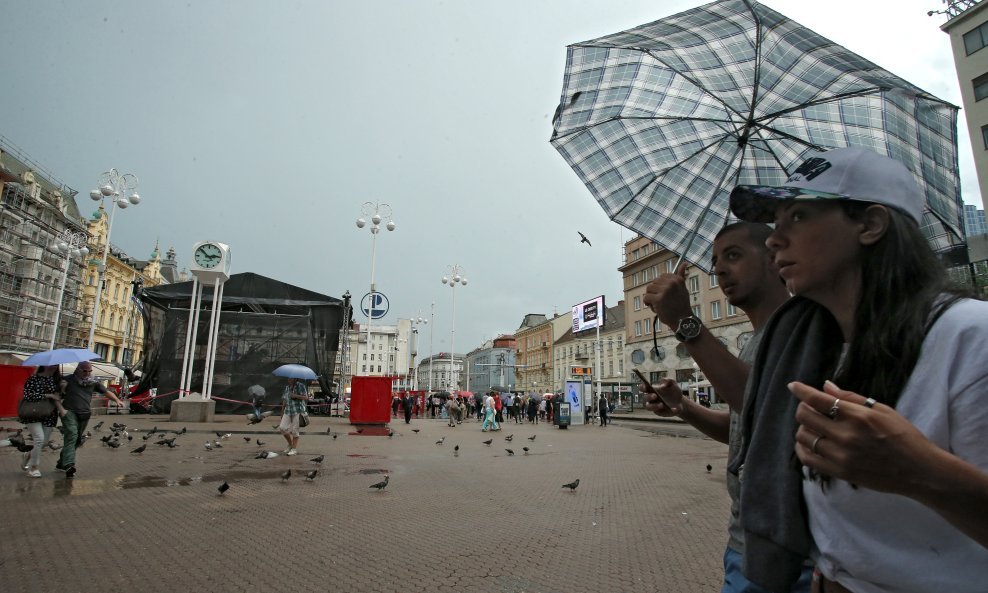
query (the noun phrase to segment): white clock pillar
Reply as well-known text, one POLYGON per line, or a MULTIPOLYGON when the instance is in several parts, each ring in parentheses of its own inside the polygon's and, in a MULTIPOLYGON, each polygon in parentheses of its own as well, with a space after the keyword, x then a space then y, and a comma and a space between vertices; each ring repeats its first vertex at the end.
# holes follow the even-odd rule
POLYGON ((229 245, 214 241, 200 241, 193 246, 193 254, 190 269, 193 279, 189 316, 178 399, 172 402, 171 419, 177 421, 212 421, 216 403, 211 398, 212 385, 224 284, 230 278, 231 256, 229 245), (192 393, 192 379, 195 360, 195 349, 203 292, 210 284, 213 289, 213 293, 202 387, 199 393, 192 393))

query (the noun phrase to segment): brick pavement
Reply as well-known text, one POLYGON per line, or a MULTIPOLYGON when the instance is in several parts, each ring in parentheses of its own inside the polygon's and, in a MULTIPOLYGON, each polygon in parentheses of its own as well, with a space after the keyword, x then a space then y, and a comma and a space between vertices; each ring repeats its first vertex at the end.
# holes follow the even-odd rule
POLYGON ((718 592, 729 505, 724 486, 725 447, 706 439, 665 437, 620 420, 610 427, 577 427, 563 431, 547 425, 505 424, 501 433, 482 433, 473 420, 451 429, 441 419, 394 423, 395 438, 356 435, 344 419, 315 417, 302 436, 299 456, 255 460, 258 449, 284 449, 284 440, 270 429, 273 420, 250 428, 239 416, 225 416, 210 424, 188 424, 175 449, 153 445, 141 456, 131 454, 148 428, 181 429, 161 416, 102 416, 96 419, 140 428, 132 442, 113 450, 94 439, 78 452, 78 476, 72 481, 52 469, 57 454, 45 451, 42 479, 29 479, 19 468, 20 455, 12 449, 0 449, 0 589, 7 593, 46 591, 112 592, 117 591, 358 591, 564 593, 603 591, 718 592), (204 442, 217 439, 213 431, 234 432, 221 449, 205 451, 204 442), (380 493, 367 487, 388 473, 390 486, 380 493), (578 477, 582 484, 573 494, 560 486, 578 477), (315 482, 305 482, 302 472, 321 467, 315 482), (232 487, 223 497, 215 489, 225 479, 232 487), (290 467, 294 476, 286 483, 278 476, 290 467), (320 467, 309 460, 324 453, 320 467), (324 434, 328 426, 338 438, 324 434), (445 434, 445 445, 434 445, 445 434))

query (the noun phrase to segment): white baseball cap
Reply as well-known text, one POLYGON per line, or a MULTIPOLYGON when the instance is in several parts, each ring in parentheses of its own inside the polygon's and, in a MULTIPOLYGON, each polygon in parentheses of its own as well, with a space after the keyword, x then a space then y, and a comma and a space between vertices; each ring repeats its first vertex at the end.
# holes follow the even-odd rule
POLYGON ((771 223, 780 201, 793 200, 853 200, 880 204, 901 210, 920 225, 925 202, 925 197, 912 172, 900 162, 870 150, 858 147, 848 147, 810 154, 787 180, 785 186, 738 185, 730 194, 730 209, 737 217, 746 221, 771 223))

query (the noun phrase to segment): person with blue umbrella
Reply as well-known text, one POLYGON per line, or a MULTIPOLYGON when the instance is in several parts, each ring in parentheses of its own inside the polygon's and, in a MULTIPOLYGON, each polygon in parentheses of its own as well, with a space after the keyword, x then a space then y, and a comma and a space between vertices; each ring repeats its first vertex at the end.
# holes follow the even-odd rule
POLYGON ((284 404, 283 415, 278 428, 289 445, 284 452, 288 456, 296 456, 300 433, 300 422, 306 413, 306 403, 308 399, 308 390, 305 381, 318 378, 313 370, 303 365, 289 364, 278 367, 273 371, 274 375, 288 378, 288 383, 285 388, 282 399, 284 404))

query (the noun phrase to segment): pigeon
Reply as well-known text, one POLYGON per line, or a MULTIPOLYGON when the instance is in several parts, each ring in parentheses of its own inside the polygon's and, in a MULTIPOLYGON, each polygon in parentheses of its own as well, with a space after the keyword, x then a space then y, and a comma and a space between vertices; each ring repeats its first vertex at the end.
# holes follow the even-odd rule
POLYGON ((187 432, 187 428, 186 427, 182 427, 184 428, 180 430, 182 431, 170 431, 174 434, 179 435, 185 434, 187 432))
POLYGON ((257 446, 263 446, 265 443, 259 439, 257 439, 256 442, 257 446))
POLYGON ((528 441, 529 440, 533 442, 536 440, 537 435, 533 435, 530 437, 528 437, 528 441))
POLYGON ((224 437, 224 433, 217 431, 214 432, 214 433, 217 437, 218 438, 222 438, 224 437))
POLYGON ((220 495, 223 495, 230 487, 229 485, 225 480, 217 489, 220 495))
POLYGON ((174 437, 170 439, 164 439, 160 440, 155 444, 162 445, 168 445, 169 447, 173 447, 174 445, 175 439, 174 437))
POLYGON ((512 449, 508 449, 506 447, 505 451, 509 454, 507 455, 512 456, 514 455, 514 451, 512 449))
POLYGON ((386 475, 384 480, 380 482, 371 485, 369 488, 377 488, 379 492, 386 488, 389 482, 389 475, 386 475))
POLYGON ((284 482, 290 479, 292 474, 292 470, 288 469, 283 473, 281 474, 281 478, 284 482))
POLYGON ((316 476, 317 476, 318 472, 318 470, 312 470, 306 473, 306 480, 309 481, 313 481, 316 476))
POLYGON ((712 470, 712 465, 708 464, 707 463, 706 468, 707 473, 710 473, 712 470))
POLYGON ((133 439, 133 437, 129 434, 127 434, 127 439, 128 441, 132 441, 133 439))
POLYGON ((338 436, 337 434, 333 434, 333 439, 336 440, 338 436))
POLYGON ((267 451, 260 451, 255 457, 255 459, 269 459, 278 456, 277 452, 267 451))
POLYGON ((327 427, 326 434, 330 434, 331 432, 331 427, 327 427))
POLYGON ((490 446, 492 443, 493 439, 489 439, 489 440, 481 442, 484 444, 488 446, 490 446))
POLYGON ((101 421, 92 427, 95 432, 99 432, 102 427, 105 424, 103 423, 105 422, 101 421))
POLYGON ((364 431, 364 429, 360 428, 359 428, 354 431, 358 434, 362 434, 364 431))
POLYGON ((395 433, 393 430, 389 430, 388 437, 392 439, 395 433))
POLYGON ((420 429, 412 429, 413 432, 417 434, 418 433, 420 432, 420 429))
POLYGON ((174 448, 177 446, 179 446, 174 443, 174 439, 168 441, 167 444, 169 448, 174 448))
POLYGON ((459 447, 459 445, 455 445, 454 448, 454 455, 458 455, 459 447))
POLYGON ((529 447, 523 447, 524 454, 527 455, 529 452, 529 447))
POLYGON ((442 438, 435 442, 437 443, 434 444, 439 445, 443 445, 446 437, 444 435, 442 438))
POLYGON ((581 243, 585 243, 589 246, 593 246, 589 240, 582 232, 578 231, 578 233, 581 238, 581 243))
POLYGON ((142 437, 142 438, 145 442, 146 441, 151 437, 151 434, 147 434, 142 437))
POLYGON ((212 443, 206 442, 204 446, 207 451, 212 451, 213 449, 212 443))
POLYGON ((146 449, 147 445, 145 444, 131 451, 131 453, 139 454, 143 453, 146 449))
POLYGON ((572 482, 567 484, 562 485, 562 488, 569 488, 573 493, 577 487, 578 487, 580 483, 580 479, 577 479, 572 482))
POLYGON ((159 430, 158 429, 156 425, 147 433, 150 435, 155 433, 159 430))
POLYGON ((224 448, 219 440, 215 440, 217 441, 214 441, 213 446, 215 448, 224 448))
POLYGON ((246 436, 242 438, 244 439, 244 441, 249 443, 251 441, 251 437, 247 436, 246 436))
POLYGON ((112 440, 107 443, 107 445, 115 449, 120 447, 121 445, 122 444, 118 441, 116 440, 112 440))
POLYGON ((513 440, 513 434, 512 434, 505 437, 505 441, 510 442, 513 440))
POLYGON ((324 455, 320 455, 310 460, 311 462, 316 463, 322 463, 324 459, 324 455))

